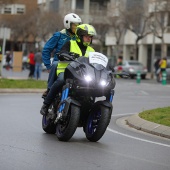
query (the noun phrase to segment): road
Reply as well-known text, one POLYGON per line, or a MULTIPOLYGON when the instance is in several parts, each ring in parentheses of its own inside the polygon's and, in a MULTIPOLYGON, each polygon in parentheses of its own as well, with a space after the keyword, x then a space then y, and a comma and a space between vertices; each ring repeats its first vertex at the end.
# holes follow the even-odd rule
POLYGON ((69 142, 60 142, 55 135, 45 134, 41 127, 41 115, 38 113, 42 104, 41 94, 0 94, 0 113, 1 117, 0 122, 0 169, 5 170, 44 170, 48 169, 67 170, 120 170, 170 170, 170 140, 142 132, 136 130, 127 126, 125 122, 127 116, 148 109, 160 107, 169 106, 170 96, 170 85, 164 86, 160 84, 151 84, 145 81, 140 84, 136 84, 136 82, 131 80, 117 80, 117 82, 113 104, 114 108, 111 122, 103 138, 98 142, 94 143, 90 142, 86 139, 82 129, 80 127, 69 142))

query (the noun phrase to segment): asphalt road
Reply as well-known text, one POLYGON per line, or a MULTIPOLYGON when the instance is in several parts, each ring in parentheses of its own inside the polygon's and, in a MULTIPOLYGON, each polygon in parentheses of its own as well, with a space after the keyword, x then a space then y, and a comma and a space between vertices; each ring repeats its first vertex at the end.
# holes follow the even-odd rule
POLYGON ((41 127, 41 115, 38 113, 42 104, 41 94, 0 94, 0 113, 1 117, 0 122, 0 169, 5 170, 45 170, 47 169, 68 170, 72 169, 77 170, 154 170, 170 170, 170 140, 142 132, 136 130, 127 126, 125 122, 126 117, 132 114, 148 109, 159 107, 169 106, 170 96, 170 85, 165 86, 158 84, 147 83, 147 80, 137 85, 135 81, 127 80, 117 80, 113 105, 114 108, 111 122, 103 138, 98 142, 94 143, 90 142, 86 139, 82 129, 78 128, 72 139, 68 142, 60 142, 55 135, 49 135, 44 132, 41 127))

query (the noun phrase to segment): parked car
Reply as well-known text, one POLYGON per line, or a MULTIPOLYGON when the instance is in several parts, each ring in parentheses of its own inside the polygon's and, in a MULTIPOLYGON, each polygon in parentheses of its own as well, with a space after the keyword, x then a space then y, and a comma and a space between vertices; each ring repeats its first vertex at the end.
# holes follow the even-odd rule
POLYGON ((123 61, 123 62, 121 66, 117 66, 114 68, 116 72, 117 71, 124 71, 128 73, 132 79, 136 77, 138 72, 140 72, 141 78, 144 79, 146 78, 147 72, 148 72, 146 68, 143 64, 136 60, 127 60, 123 61))

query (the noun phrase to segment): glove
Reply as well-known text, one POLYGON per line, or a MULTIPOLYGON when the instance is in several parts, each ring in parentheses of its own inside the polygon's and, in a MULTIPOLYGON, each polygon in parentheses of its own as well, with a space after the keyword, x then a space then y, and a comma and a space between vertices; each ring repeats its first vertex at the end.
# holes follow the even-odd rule
POLYGON ((72 56, 73 59, 79 58, 79 54, 73 52, 69 52, 69 55, 72 56))

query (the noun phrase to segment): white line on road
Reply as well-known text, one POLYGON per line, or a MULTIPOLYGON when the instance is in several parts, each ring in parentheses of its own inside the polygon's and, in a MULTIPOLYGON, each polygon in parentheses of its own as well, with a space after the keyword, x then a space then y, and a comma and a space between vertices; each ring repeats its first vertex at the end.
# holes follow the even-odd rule
POLYGON ((141 94, 145 95, 149 95, 150 94, 144 91, 140 91, 141 93, 141 94))
POLYGON ((111 129, 109 128, 107 128, 107 130, 113 133, 117 134, 130 138, 141 141, 154 144, 167 147, 170 148, 170 145, 160 143, 147 140, 136 137, 135 137, 125 134, 119 132, 111 129))
POLYGON ((138 114, 136 113, 125 113, 123 114, 112 114, 112 117, 124 116, 127 115, 125 116, 129 115, 138 114))

